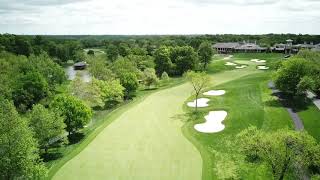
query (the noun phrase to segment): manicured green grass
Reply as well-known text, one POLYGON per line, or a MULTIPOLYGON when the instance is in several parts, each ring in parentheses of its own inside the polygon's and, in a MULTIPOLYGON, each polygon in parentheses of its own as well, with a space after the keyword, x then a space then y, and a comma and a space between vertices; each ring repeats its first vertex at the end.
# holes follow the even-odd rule
MULTIPOLYGON (((109 120, 95 132, 83 143, 77 148, 76 152, 69 156, 70 161, 61 163, 57 168, 64 164, 64 166, 54 175, 53 179, 193 179, 201 179, 202 173, 202 160, 200 155, 196 148, 185 138, 181 132, 183 114, 183 110, 181 106, 192 92, 190 84, 186 83, 179 86, 154 93, 150 95, 138 103, 123 108, 123 110, 116 111, 111 115, 105 118, 109 120)), ((210 83, 215 84, 220 84, 249 74, 258 73, 254 71, 236 70, 216 74, 210 83)))
POLYGON ((298 114, 301 119, 302 119, 304 126, 305 130, 319 142, 320 142, 320 111, 312 102, 308 102, 310 103, 305 107, 305 109, 298 111, 298 114))
MULTIPOLYGON (((86 138, 82 140, 79 144, 66 148, 64 158, 54 162, 50 171, 49 178, 58 179, 200 179, 202 174, 204 180, 212 177, 212 169, 213 165, 211 159, 215 158, 220 160, 218 164, 222 166, 223 159, 232 164, 234 159, 238 159, 236 154, 234 157, 227 154, 216 153, 214 157, 207 147, 203 148, 203 141, 196 139, 188 127, 183 125, 185 118, 181 105, 192 93, 192 87, 188 84, 183 84, 176 87, 159 91, 139 91, 138 96, 136 100, 113 111, 109 112, 101 112, 96 114, 97 123, 91 128, 87 128, 86 138), (200 150, 200 154, 190 142, 182 136, 180 131, 182 126, 184 135, 200 150)), ((209 66, 209 72, 213 73, 211 82, 207 82, 214 86, 228 82, 252 74, 263 74, 263 72, 256 70, 253 65, 245 69, 227 71, 230 67, 221 66, 226 62, 219 60, 214 60, 209 66)), ((265 126, 271 129, 277 129, 277 124, 276 119, 270 116, 269 125, 261 124, 261 128, 265 126)), ((263 107, 268 111, 276 112, 277 107, 263 107)), ((252 166, 246 165, 247 171, 251 172, 252 166)), ((250 173, 246 177, 258 177, 257 175, 250 173)), ((254 122, 260 122, 260 119, 256 119, 249 123, 250 124, 254 122)), ((228 139, 230 136, 220 136, 224 139, 228 139)), ((265 175, 263 167, 260 174, 265 175)), ((167 87, 175 85, 175 82, 166 86, 167 87)), ((277 113, 282 114, 282 110, 277 110, 277 113)), ((240 99, 241 101, 246 102, 246 99, 240 99)), ((268 91, 265 86, 263 91, 268 91)), ((221 142, 231 142, 229 140, 221 142)), ((241 125, 246 127, 248 124, 241 125)))
MULTIPOLYGON (((49 169, 49 173, 47 179, 51 179, 53 176, 64 164, 75 156, 85 148, 97 135, 103 128, 107 126, 117 117, 123 112, 140 102, 144 99, 149 95, 160 90, 164 90, 164 89, 179 85, 184 83, 186 81, 182 78, 172 78, 164 84, 161 84, 158 89, 146 90, 142 89, 136 92, 136 97, 132 100, 126 101, 111 109, 104 110, 94 111, 94 115, 92 120, 88 127, 82 130, 81 133, 83 133, 84 137, 79 143, 73 144, 56 148, 48 149, 52 156, 57 156, 57 159, 44 163, 49 169)), ((62 86, 57 89, 58 92, 65 92, 69 82, 62 86)))
POLYGON ((234 56, 235 59, 242 59, 249 60, 254 59, 271 60, 275 60, 282 59, 284 58, 284 54, 280 53, 235 53, 234 56))
POLYGON ((225 60, 217 59, 216 60, 212 60, 212 62, 208 65, 207 70, 208 73, 211 74, 220 72, 228 70, 230 70, 234 69, 234 67, 228 66, 225 65, 226 61, 225 60))
MULTIPOLYGON (((210 97, 209 107, 205 108, 200 108, 198 115, 190 115, 190 118, 183 128, 183 132, 200 151, 203 159, 203 179, 208 180, 221 178, 221 176, 227 176, 234 173, 241 179, 270 179, 270 173, 264 165, 252 165, 245 162, 239 153, 236 143, 236 135, 241 131, 250 126, 255 126, 267 131, 271 131, 282 128, 293 128, 292 120, 287 112, 271 94, 271 92, 267 87, 267 83, 270 77, 270 73, 258 73, 234 80, 221 85, 210 88, 208 89, 221 89, 226 90, 226 94, 222 96, 210 97), (192 126, 205 121, 204 117, 209 111, 224 110, 228 112, 228 115, 224 122, 226 127, 222 132, 210 134, 197 132, 192 126), (219 168, 224 167, 224 169, 219 168)), ((190 113, 194 110, 184 105, 185 110, 190 113)), ((193 96, 189 100, 193 100, 193 96)))

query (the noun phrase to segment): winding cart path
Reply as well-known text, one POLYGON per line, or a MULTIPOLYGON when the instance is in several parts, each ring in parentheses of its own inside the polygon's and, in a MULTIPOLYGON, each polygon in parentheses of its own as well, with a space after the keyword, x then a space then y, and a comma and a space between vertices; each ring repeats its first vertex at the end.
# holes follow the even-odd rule
MULTIPOLYGON (((303 125, 302 121, 296 112, 294 112, 294 110, 290 107, 288 107, 285 105, 284 106, 287 110, 293 121, 295 126, 295 130, 300 131, 304 129, 304 125, 303 125)), ((282 104, 285 104, 285 103, 281 97, 280 92, 275 86, 273 82, 269 82, 268 85, 269 87, 276 96, 277 93, 277 96, 282 104)))

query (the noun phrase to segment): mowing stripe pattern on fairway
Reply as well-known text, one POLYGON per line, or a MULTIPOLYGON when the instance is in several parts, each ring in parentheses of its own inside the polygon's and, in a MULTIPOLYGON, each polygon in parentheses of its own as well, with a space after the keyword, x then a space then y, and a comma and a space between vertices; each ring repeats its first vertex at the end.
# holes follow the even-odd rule
MULTIPOLYGON (((181 119, 184 113, 182 107, 183 103, 192 93, 191 85, 184 84, 176 87, 160 91, 149 96, 142 102, 126 111, 107 127, 80 153, 62 167, 55 175, 52 179, 96 179, 110 179, 114 180, 127 179, 150 179, 154 180, 158 179, 175 180, 194 180, 201 179, 202 175, 202 160, 199 152, 183 135, 181 131, 182 123, 181 119)), ((244 71, 232 71, 215 74, 212 83, 217 84, 222 83, 253 73, 252 71, 244 71)))

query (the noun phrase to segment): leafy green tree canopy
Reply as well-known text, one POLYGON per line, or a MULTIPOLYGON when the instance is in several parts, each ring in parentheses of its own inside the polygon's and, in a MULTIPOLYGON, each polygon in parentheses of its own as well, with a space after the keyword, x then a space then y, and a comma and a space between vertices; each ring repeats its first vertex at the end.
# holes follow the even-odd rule
POLYGON ((46 173, 46 168, 41 162, 38 153, 37 143, 33 136, 31 129, 29 129, 28 124, 26 120, 20 118, 12 103, 8 100, 4 100, 0 98, 0 179, 12 180, 17 179, 39 179, 44 177, 46 173))
POLYGON ((291 169, 295 172, 299 168, 307 168, 313 165, 313 159, 316 155, 316 151, 317 145, 315 139, 306 133, 288 130, 280 130, 273 132, 265 132, 258 129, 254 127, 250 127, 240 133, 237 137, 239 141, 241 152, 246 156, 246 160, 250 162, 257 163, 266 163, 272 174, 274 179, 278 179, 281 180, 285 178, 286 173, 291 169))
POLYGON ((35 134, 35 137, 38 141, 40 148, 47 150, 54 139, 60 139, 63 135, 65 131, 64 130, 65 126, 64 121, 64 119, 56 113, 47 109, 42 105, 39 104, 34 106, 28 117, 29 118, 30 126, 35 134))
POLYGON ((198 52, 199 57, 200 61, 203 65, 203 69, 206 69, 208 64, 209 64, 213 55, 213 51, 212 44, 209 42, 204 42, 200 44, 198 52))
POLYGON ((77 131, 85 126, 90 121, 92 116, 92 109, 80 100, 75 97, 61 94, 62 95, 57 95, 51 104, 51 108, 52 108, 58 113, 62 116, 64 117, 64 121, 66 125, 66 131, 70 134, 71 134, 77 131))

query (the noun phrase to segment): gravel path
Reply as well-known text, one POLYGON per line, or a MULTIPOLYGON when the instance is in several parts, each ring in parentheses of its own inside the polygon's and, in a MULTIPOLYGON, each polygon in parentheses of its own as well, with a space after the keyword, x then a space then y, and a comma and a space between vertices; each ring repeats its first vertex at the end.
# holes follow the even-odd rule
MULTIPOLYGON (((268 85, 268 86, 272 91, 273 94, 278 97, 280 101, 284 106, 287 110, 293 121, 295 125, 295 129, 296 131, 300 131, 304 129, 303 123, 302 122, 300 118, 296 112, 294 112, 292 108, 288 107, 286 102, 285 101, 281 96, 281 91, 277 89, 276 88, 273 82, 269 82, 268 85)), ((298 171, 300 172, 301 176, 300 178, 303 180, 310 180, 310 178, 303 168, 299 168, 299 164, 297 164, 298 171)), ((320 104, 320 99, 319 101, 319 106, 320 104)))
POLYGON ((312 100, 315 105, 316 105, 319 110, 320 110, 320 99, 318 99, 316 95, 313 93, 309 91, 307 91, 307 97, 312 100))
POLYGON ((284 106, 287 110, 293 121, 295 125, 295 129, 298 131, 300 131, 304 129, 304 127, 302 121, 296 112, 295 113, 291 107, 287 107, 286 103, 282 97, 281 96, 281 92, 277 89, 276 89, 274 84, 273 82, 269 82, 268 85, 270 89, 271 89, 273 94, 278 97, 280 101, 284 106))

